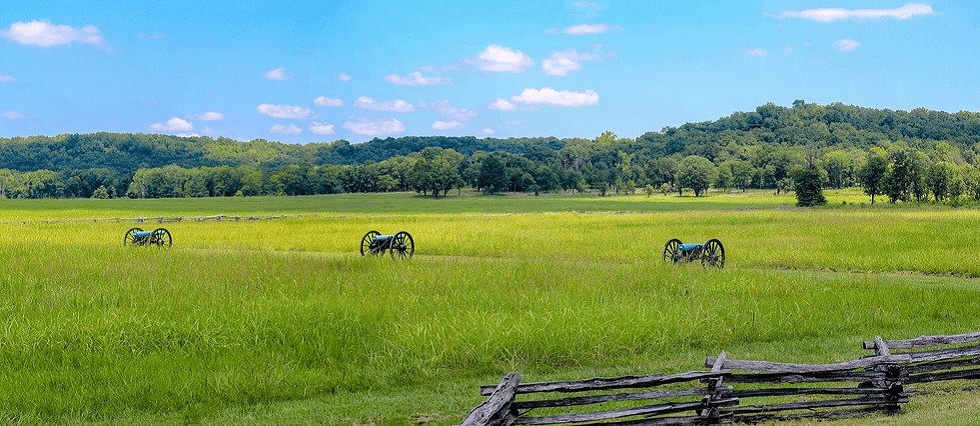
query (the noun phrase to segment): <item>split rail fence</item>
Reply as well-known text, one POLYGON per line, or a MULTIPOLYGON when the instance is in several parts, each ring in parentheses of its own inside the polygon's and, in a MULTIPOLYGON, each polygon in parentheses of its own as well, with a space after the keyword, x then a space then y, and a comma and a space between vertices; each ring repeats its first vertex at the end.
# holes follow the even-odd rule
POLYGON ((935 381, 980 378, 980 332, 948 336, 923 336, 915 339, 887 341, 879 337, 863 344, 865 349, 874 350, 874 354, 851 361, 835 364, 802 364, 733 360, 724 352, 705 361, 706 371, 692 371, 680 374, 597 378, 573 381, 521 383, 519 372, 508 373, 499 384, 481 386, 480 393, 489 399, 473 409, 461 424, 471 426, 570 424, 633 425, 668 425, 742 423, 810 418, 829 419, 900 411, 900 405, 909 402, 908 394, 914 392, 907 384, 935 381))

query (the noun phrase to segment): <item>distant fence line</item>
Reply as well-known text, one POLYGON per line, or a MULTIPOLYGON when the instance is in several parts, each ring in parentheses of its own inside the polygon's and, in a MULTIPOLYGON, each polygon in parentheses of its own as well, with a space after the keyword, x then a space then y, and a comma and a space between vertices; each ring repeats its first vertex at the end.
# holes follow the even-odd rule
POLYGON ((835 364, 801 364, 731 360, 724 351, 717 357, 707 359, 704 364, 709 370, 667 375, 633 376, 558 382, 520 383, 520 372, 511 372, 499 384, 481 386, 480 393, 490 398, 470 412, 460 425, 480 426, 541 425, 545 424, 672 425, 739 423, 805 419, 831 419, 869 414, 898 412, 914 390, 905 384, 935 381, 980 378, 980 332, 948 336, 923 336, 915 339, 886 341, 879 336, 872 341, 862 343, 865 349, 874 350, 874 354, 851 361, 835 364))

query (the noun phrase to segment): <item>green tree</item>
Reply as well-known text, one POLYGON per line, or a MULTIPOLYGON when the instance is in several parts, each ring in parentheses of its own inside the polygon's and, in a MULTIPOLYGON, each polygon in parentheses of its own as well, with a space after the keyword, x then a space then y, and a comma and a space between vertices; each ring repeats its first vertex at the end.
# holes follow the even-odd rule
POLYGON ((853 165, 853 161, 850 156, 842 150, 837 149, 828 152, 823 155, 822 160, 823 168, 826 172, 828 176, 828 185, 832 188, 842 188, 850 184, 853 165))
POLYGON ((926 186, 922 184, 925 174, 923 171, 922 166, 917 159, 918 156, 910 149, 898 149, 889 153, 889 163, 888 171, 884 180, 884 192, 888 197, 890 202, 894 203, 898 201, 908 201, 914 196, 921 192, 921 188, 926 186))
POLYGON ((500 153, 493 153, 486 157, 480 167, 480 171, 478 181, 479 186, 485 194, 496 194, 505 191, 508 185, 507 173, 504 162, 500 153))
POLYGON ((885 178, 888 171, 888 161, 878 152, 873 150, 869 156, 865 165, 859 171, 858 177, 865 194, 871 196, 871 204, 875 203, 875 195, 883 195, 883 190, 885 178))
POLYGON ((682 159, 677 168, 677 175, 676 179, 678 192, 680 196, 683 188, 690 188, 695 194, 695 198, 704 193, 717 178, 717 168, 706 158, 695 155, 691 155, 682 159))
POLYGON ((730 166, 729 168, 727 164, 723 164, 718 167, 718 171, 717 178, 714 183, 715 188, 728 192, 732 186, 733 182, 733 177, 730 166))
POLYGON ((954 166, 950 163, 946 161, 941 161, 931 165, 928 170, 927 179, 927 185, 936 201, 944 201, 950 194, 950 188, 952 184, 954 171, 954 166))
POLYGON ((797 206, 809 207, 825 205, 826 201, 822 189, 822 182, 825 173, 814 165, 807 167, 798 167, 793 170, 793 179, 794 189, 797 200, 797 206))

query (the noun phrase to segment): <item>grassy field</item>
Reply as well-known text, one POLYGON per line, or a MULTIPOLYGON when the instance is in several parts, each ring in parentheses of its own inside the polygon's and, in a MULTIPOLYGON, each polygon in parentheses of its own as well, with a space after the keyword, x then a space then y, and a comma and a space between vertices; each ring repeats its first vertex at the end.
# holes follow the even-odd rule
MULTIPOLYGON (((795 362, 840 362, 861 356, 860 342, 878 335, 894 339, 980 330, 980 264, 977 208, 867 204, 867 197, 854 190, 828 193, 829 208, 795 209, 793 197, 762 192, 711 194, 707 197, 477 196, 468 193, 434 200, 403 193, 306 197, 155 200, 0 200, 0 246, 3 325, 0 332, 0 422, 433 424, 454 424, 481 400, 476 388, 515 370, 531 381, 613 375, 671 373, 699 369, 704 358, 725 350, 734 358, 795 362), (724 271, 669 265, 659 259, 664 242, 675 237, 689 243, 721 238, 729 260, 724 271), (386 233, 408 230, 417 243, 416 257, 407 262, 359 256, 359 238, 371 228, 386 233), (175 239, 171 249, 123 248, 122 234, 132 226, 169 228, 175 239)), ((902 415, 881 420, 889 423, 980 422, 976 394, 957 391, 974 383, 926 387, 902 415)))

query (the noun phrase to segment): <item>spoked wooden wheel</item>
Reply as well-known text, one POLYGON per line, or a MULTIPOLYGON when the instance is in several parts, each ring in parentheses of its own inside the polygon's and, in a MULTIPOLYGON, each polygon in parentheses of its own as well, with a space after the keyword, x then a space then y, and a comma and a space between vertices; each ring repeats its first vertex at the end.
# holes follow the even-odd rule
POLYGON ((360 252, 362 256, 371 255, 378 255, 378 251, 376 246, 373 250, 372 245, 374 241, 375 237, 380 236, 380 232, 373 230, 366 232, 361 241, 360 248, 360 252))
POLYGON ((679 250, 680 240, 675 238, 670 240, 665 244, 663 252, 663 261, 671 261, 675 263, 679 261, 681 256, 679 250))
POLYGON ((392 258, 403 259, 407 259, 412 257, 414 252, 414 241, 411 235, 404 231, 396 233, 395 235, 390 243, 390 251, 392 258))
POLYGON ((170 247, 172 244, 172 238, 170 233, 167 229, 163 228, 158 228, 151 232, 149 243, 156 246, 161 247, 170 247))
POLYGON ((123 242, 124 246, 129 246, 137 244, 137 235, 136 237, 137 232, 143 232, 142 228, 136 227, 130 229, 125 233, 123 242))
POLYGON ((725 261, 725 254, 723 244, 717 239, 710 239, 703 247, 701 255, 702 266, 711 266, 723 269, 725 261))

